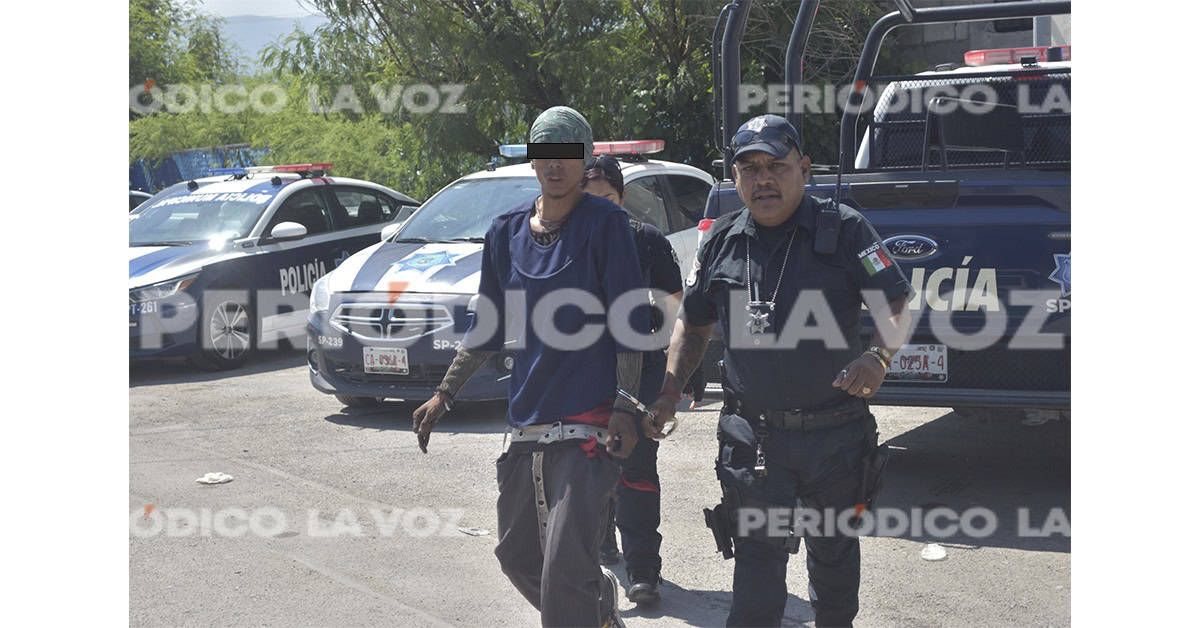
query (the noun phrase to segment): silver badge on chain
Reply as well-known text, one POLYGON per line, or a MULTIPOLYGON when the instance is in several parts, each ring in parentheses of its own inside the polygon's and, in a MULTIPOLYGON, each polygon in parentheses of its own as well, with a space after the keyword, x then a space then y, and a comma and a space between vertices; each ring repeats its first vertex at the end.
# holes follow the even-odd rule
POLYGON ((774 309, 775 303, 768 301, 749 301, 746 306, 749 317, 747 322, 747 326, 752 334, 764 334, 770 325, 770 316, 774 309))
MULTIPOLYGON (((747 236, 746 245, 746 285, 748 286, 746 311, 749 317, 747 324, 750 334, 763 335, 771 325, 770 317, 775 308, 775 301, 778 296, 796 233, 798 229, 798 225, 793 229, 789 240, 775 288, 768 302, 751 297, 758 296, 757 286, 752 282, 750 268, 750 240, 747 236)), ((756 339, 755 344, 759 344, 756 339)))

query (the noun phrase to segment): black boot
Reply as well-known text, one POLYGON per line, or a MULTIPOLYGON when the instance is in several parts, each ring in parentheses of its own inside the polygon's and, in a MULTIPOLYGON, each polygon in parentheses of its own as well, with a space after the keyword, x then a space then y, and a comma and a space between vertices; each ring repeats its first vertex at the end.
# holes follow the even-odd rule
POLYGON ((659 585, 661 580, 659 572, 653 569, 637 569, 630 572, 630 585, 626 593, 627 599, 638 604, 656 604, 660 599, 659 585))

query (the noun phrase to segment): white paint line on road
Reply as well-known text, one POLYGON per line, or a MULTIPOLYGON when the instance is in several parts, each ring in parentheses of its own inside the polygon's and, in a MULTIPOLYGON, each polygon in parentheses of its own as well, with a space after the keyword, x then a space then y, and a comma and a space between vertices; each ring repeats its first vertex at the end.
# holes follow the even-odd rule
POLYGON ((274 553, 296 561, 313 571, 345 586, 370 596, 378 600, 389 603, 415 616, 397 621, 395 625, 413 625, 412 619, 419 619, 422 625, 434 625, 451 627, 452 625, 444 620, 419 609, 410 606, 394 598, 379 592, 368 585, 348 575, 318 563, 310 559, 295 553, 270 550, 274 553))

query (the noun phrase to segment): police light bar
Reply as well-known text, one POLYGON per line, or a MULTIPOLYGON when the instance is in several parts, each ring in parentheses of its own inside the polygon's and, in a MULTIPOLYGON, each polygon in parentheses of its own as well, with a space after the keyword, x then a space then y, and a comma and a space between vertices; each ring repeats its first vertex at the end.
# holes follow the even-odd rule
POLYGON ((616 155, 652 154, 665 151, 665 139, 649 140, 607 141, 594 143, 593 155, 611 154, 616 155))
POLYGON ((309 163, 305 164, 296 164, 265 166, 256 166, 243 168, 245 174, 256 173, 283 172, 302 172, 325 171, 332 169, 332 163, 309 163))
POLYGON ((217 168, 209 169, 207 176, 232 175, 244 175, 248 174, 246 169, 241 167, 230 167, 228 168, 217 168))
MULTIPOLYGON (((665 140, 659 139, 655 140, 603 141, 594 143, 593 155, 601 155, 605 154, 618 155, 651 154, 665 151, 665 140)), ((499 154, 507 158, 527 158, 527 146, 523 144, 507 144, 499 146, 499 154)))
POLYGON ((302 164, 278 165, 273 167, 273 171, 278 172, 301 172, 324 171, 332 169, 332 163, 308 163, 302 164))
POLYGON ((527 154, 527 148, 525 144, 508 144, 506 145, 499 145, 499 151, 500 155, 507 158, 525 158, 527 154))
POLYGON ((967 51, 964 55, 964 63, 968 66, 979 66, 1020 63, 1022 58, 1033 57, 1039 62, 1056 61, 1071 61, 1071 46, 1065 46, 1043 46, 999 49, 988 49, 967 51))

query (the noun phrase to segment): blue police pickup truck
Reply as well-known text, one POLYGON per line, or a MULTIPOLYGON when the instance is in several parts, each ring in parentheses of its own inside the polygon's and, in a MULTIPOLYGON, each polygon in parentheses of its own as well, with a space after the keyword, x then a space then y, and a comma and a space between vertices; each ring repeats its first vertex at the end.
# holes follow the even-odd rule
MULTIPOLYGON (((1070 404, 1070 46, 966 51, 962 64, 949 63, 916 75, 874 75, 875 62, 886 34, 905 25, 1070 14, 1070 2, 1026 2, 915 9, 900 1, 900 10, 881 18, 868 35, 855 76, 855 86, 842 113, 840 163, 811 178, 808 194, 837 199, 863 213, 877 229, 888 251, 910 279, 914 292, 909 304, 915 323, 914 334, 892 361, 885 383, 873 400, 880 404, 949 407, 1000 406, 1067 410, 1070 404)), ((698 229, 701 243, 713 218, 743 207, 728 176, 714 186, 698 229)), ((817 2, 807 0, 801 5, 788 61, 788 84, 800 84, 799 63, 817 2)), ((740 39, 738 10, 748 10, 748 3, 738 1, 728 21, 720 55, 728 61, 740 39)), ((738 111, 736 88, 726 81, 713 103, 719 110, 738 111)), ((741 122, 727 115, 722 130, 719 111, 717 134, 721 147, 741 122)), ((863 334, 870 336, 874 324, 864 309, 863 334)), ((740 76, 733 64, 721 70, 728 77, 740 76)), ((789 116, 800 129, 798 116, 789 116)))

